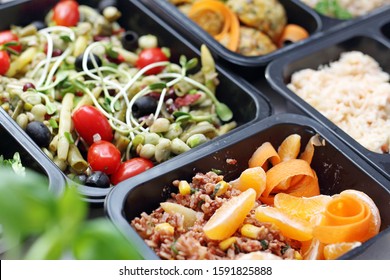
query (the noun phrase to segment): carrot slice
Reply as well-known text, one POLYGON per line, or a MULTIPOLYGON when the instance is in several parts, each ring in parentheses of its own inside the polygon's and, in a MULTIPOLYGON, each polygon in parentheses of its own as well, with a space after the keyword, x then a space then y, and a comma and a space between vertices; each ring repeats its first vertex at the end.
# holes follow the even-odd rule
POLYGON ((287 42, 295 42, 308 38, 309 36, 308 32, 305 29, 298 25, 294 24, 290 24, 286 25, 278 41, 278 45, 279 47, 283 47, 287 42))
POLYGON ((318 178, 314 170, 312 169, 314 176, 312 177, 301 175, 300 175, 293 177, 291 181, 292 181, 290 186, 285 192, 293 196, 300 197, 311 197, 315 196, 320 195, 320 190, 318 180, 318 178), (301 179, 297 182, 294 182, 296 177, 301 179))
POLYGON ((379 232, 380 222, 379 212, 371 199, 368 200, 366 195, 360 192, 352 190, 347 190, 338 195, 333 197, 331 202, 327 203, 325 214, 325 225, 320 225, 314 228, 313 232, 313 236, 322 242, 327 244, 345 242, 352 242, 356 241, 363 242, 371 238, 379 232))
POLYGON ((299 159, 293 159, 280 163, 274 166, 266 172, 267 178, 266 184, 266 188, 261 196, 265 197, 269 196, 269 195, 279 183, 285 180, 294 176, 301 175, 309 176, 314 179, 314 175, 310 166, 306 161, 299 159))
POLYGON ((238 47, 239 43, 240 31, 240 24, 237 15, 233 11, 220 1, 214 0, 203 0, 194 3, 188 13, 189 17, 194 20, 198 15, 204 11, 209 10, 219 13, 224 19, 224 25, 221 32, 218 34, 214 35, 214 38, 221 43, 227 36, 228 38, 227 48, 232 51, 236 51, 238 47))
POLYGON ((267 170, 266 164, 269 159, 272 163, 274 165, 278 164, 280 162, 280 158, 278 154, 270 142, 265 142, 259 147, 258 147, 249 160, 248 164, 250 168, 252 167, 256 167, 258 166, 263 167, 264 170, 267 170))

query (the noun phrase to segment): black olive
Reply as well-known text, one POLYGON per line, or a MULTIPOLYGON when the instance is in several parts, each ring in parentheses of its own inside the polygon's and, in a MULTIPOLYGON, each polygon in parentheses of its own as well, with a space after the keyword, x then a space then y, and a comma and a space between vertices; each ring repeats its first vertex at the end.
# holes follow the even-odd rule
MULTIPOLYGON (((82 65, 83 59, 84 54, 82 54, 78 56, 75 61, 75 69, 78 71, 82 71, 83 69, 82 65)), ((90 56, 88 56, 87 63, 88 70, 89 69, 93 69, 94 67, 94 65, 92 61, 90 56)), ((97 56, 98 55, 92 54, 94 57, 98 66, 102 66, 102 62, 100 58, 97 56)))
POLYGON ((34 26, 35 26, 37 30, 40 30, 46 28, 47 26, 44 22, 40 21, 35 21, 30 24, 34 26))
POLYGON ((26 132, 33 140, 39 147, 46 147, 50 144, 51 138, 51 133, 47 126, 46 126, 41 122, 37 121, 33 121, 28 124, 26 128, 26 132))
POLYGON ((156 110, 158 103, 156 99, 150 96, 146 95, 146 96, 141 97, 135 101, 132 108, 132 112, 133 116, 137 118, 143 116, 153 113, 156 110))
POLYGON ((124 48, 128 50, 133 50, 137 48, 138 46, 138 39, 139 37, 137 33, 133 31, 126 31, 123 35, 121 39, 121 40, 123 47, 124 48))
POLYGON ((76 183, 84 185, 85 184, 87 179, 87 175, 83 174, 79 174, 81 175, 76 175, 73 179, 73 181, 77 182, 76 183))
POLYGON ((110 7, 110 6, 117 7, 117 0, 101 0, 98 5, 97 8, 98 6, 98 10, 101 14, 103 12, 105 8, 110 7))
POLYGON ((90 176, 89 175, 85 183, 88 186, 96 187, 101 188, 106 188, 110 187, 110 180, 108 176, 104 173, 100 171, 95 171, 97 172, 93 172, 90 176))

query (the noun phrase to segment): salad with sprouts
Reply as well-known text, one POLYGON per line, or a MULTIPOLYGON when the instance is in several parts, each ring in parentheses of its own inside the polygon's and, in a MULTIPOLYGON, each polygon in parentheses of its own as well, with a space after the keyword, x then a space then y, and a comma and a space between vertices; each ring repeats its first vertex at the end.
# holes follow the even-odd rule
POLYGON ((151 34, 141 34, 122 28, 117 21, 122 14, 116 7, 99 5, 99 10, 69 0, 57 3, 47 15, 44 22, 36 21, 26 26, 11 26, 10 30, 0 32, 0 104, 25 131, 43 151, 67 175, 80 183, 97 187, 109 187, 227 132, 236 127, 232 112, 228 106, 218 100, 215 94, 218 83, 218 76, 212 56, 206 47, 202 45, 200 58, 188 58, 182 55, 177 63, 170 61, 170 49, 159 45, 157 37, 151 34))

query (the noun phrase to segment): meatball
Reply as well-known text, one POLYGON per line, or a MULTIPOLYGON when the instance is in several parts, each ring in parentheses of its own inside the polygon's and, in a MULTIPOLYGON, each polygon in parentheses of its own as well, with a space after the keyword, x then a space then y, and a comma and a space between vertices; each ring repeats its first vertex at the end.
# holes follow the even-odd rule
POLYGON ((195 22, 203 29, 208 33, 213 36, 217 35, 218 34, 222 31, 224 24, 225 20, 223 16, 218 12, 216 12, 212 10, 208 10, 193 14, 190 18, 195 22))
POLYGON ((247 26, 255 28, 261 31, 266 34, 270 37, 272 41, 276 42, 281 34, 287 22, 286 13, 283 6, 276 0, 228 0, 227 3, 228 7, 234 11, 238 16, 240 21, 247 26))
POLYGON ((267 54, 276 50, 277 48, 270 38, 262 32, 253 28, 247 27, 240 27, 240 40, 238 49, 238 53, 248 56, 254 56, 263 55, 267 54))

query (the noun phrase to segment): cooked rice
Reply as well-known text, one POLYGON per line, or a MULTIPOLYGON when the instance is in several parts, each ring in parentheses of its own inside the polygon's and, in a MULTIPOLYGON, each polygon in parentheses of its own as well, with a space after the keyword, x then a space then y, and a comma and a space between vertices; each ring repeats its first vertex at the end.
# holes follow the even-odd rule
MULTIPOLYGON (((255 209, 261 202, 256 202, 255 206, 245 219, 244 224, 251 224, 260 227, 261 231, 256 239, 252 239, 241 235, 239 228, 234 235, 238 240, 225 251, 219 248, 219 241, 210 240, 205 235, 202 228, 218 208, 225 202, 242 192, 230 186, 224 195, 214 197, 215 185, 224 178, 212 172, 205 174, 199 173, 194 176, 190 187, 194 190, 192 194, 184 195, 173 193, 167 201, 177 203, 194 210, 198 212, 198 219, 192 227, 185 229, 183 225, 183 219, 181 215, 177 214, 168 214, 160 207, 154 210, 151 214, 143 213, 138 217, 132 220, 131 224, 145 241, 156 253, 162 259, 176 259, 180 260, 191 259, 208 259, 212 260, 225 259, 236 259, 241 257, 248 253, 259 251, 271 253, 284 259, 294 259, 295 253, 300 247, 300 242, 295 241, 282 236, 279 230, 275 228, 272 224, 259 222, 254 215, 255 209), (174 227, 174 233, 154 230, 156 224, 167 222, 174 227)), ((172 183, 178 186, 178 180, 172 183)))
POLYGON ((380 153, 387 152, 390 138, 390 91, 389 74, 382 71, 379 64, 373 58, 358 51, 350 51, 342 54, 339 60, 331 63, 325 66, 320 66, 318 70, 306 69, 297 72, 292 75, 291 82, 288 87, 326 117, 342 129, 364 147, 374 152, 380 153))
MULTIPOLYGON (((347 10, 353 17, 361 16, 366 14, 380 7, 385 6, 390 4, 390 0, 338 0, 340 6, 347 10)), ((304 3, 313 8, 322 0, 300 0, 304 3)))

